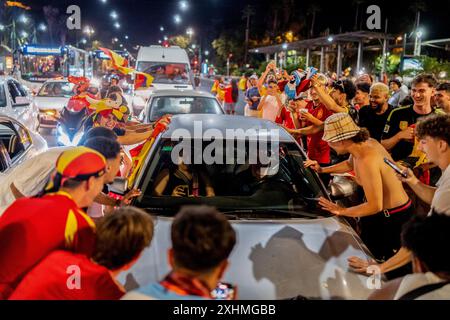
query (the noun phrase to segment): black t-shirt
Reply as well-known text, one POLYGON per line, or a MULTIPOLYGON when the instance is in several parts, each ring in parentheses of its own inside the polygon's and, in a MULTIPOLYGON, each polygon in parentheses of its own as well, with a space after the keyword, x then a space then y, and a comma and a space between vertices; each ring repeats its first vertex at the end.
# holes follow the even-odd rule
MULTIPOLYGON (((388 139, 393 137, 399 132, 416 123, 418 119, 428 115, 419 114, 415 112, 412 105, 406 106, 397 108, 392 111, 388 117, 386 124, 384 128, 382 136, 382 140, 388 139)), ((402 160, 406 162, 411 163, 408 158, 409 158, 413 151, 414 146, 414 142, 412 141, 401 140, 391 151, 393 159, 396 161, 402 160)), ((434 109, 431 113, 440 112, 434 109)))
POLYGON ((386 123, 387 119, 393 109, 392 105, 388 105, 388 109, 382 114, 377 114, 375 110, 369 105, 362 107, 359 111, 359 126, 362 127, 367 128, 370 133, 371 137, 380 142, 386 123))

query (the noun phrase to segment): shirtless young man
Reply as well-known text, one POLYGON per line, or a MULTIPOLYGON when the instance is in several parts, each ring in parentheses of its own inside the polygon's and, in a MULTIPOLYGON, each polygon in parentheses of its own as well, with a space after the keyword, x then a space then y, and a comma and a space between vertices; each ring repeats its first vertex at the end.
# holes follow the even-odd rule
POLYGON ((384 163, 384 158, 392 159, 386 150, 375 140, 370 138, 367 129, 358 127, 347 113, 338 113, 329 117, 325 122, 323 140, 328 142, 331 148, 335 149, 338 154, 350 154, 350 159, 332 166, 323 168, 315 161, 309 160, 305 162, 305 167, 310 167, 319 173, 344 173, 354 170, 357 182, 363 187, 367 201, 363 204, 347 208, 342 207, 323 198, 319 202, 323 209, 336 215, 354 218, 361 217, 361 238, 377 260, 385 260, 393 256, 400 247, 400 239, 401 227, 412 215, 412 205, 401 183, 397 178, 394 170, 384 163))

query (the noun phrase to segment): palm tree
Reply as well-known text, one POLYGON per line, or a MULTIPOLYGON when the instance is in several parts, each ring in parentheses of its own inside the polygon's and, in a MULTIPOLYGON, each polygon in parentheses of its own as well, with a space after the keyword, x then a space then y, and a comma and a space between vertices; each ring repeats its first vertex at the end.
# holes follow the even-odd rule
POLYGON ((248 63, 247 62, 248 54, 249 36, 250 22, 250 17, 256 14, 252 6, 248 5, 247 5, 242 12, 243 16, 241 17, 244 19, 246 19, 246 23, 245 42, 245 49, 244 64, 248 63))
POLYGON ((427 8, 425 2, 424 2, 421 0, 416 0, 410 5, 409 10, 414 12, 416 15, 414 26, 415 31, 419 26, 420 22, 420 12, 422 12, 426 11, 427 8))
POLYGON ((309 34, 311 39, 314 35, 314 27, 316 18, 316 14, 321 11, 321 8, 317 4, 313 3, 308 7, 307 12, 308 15, 312 15, 311 25, 310 29, 310 33, 309 34))
POLYGON ((353 0, 352 2, 356 7, 355 18, 354 31, 356 31, 358 27, 359 11, 360 5, 364 3, 366 1, 364 0, 353 0))

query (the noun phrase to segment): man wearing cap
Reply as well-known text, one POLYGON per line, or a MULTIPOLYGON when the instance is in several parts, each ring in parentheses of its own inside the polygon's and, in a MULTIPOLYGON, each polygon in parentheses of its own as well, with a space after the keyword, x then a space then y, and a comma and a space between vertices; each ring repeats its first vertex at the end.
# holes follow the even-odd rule
POLYGON ((95 244, 95 224, 80 208, 90 206, 103 187, 106 168, 106 160, 100 153, 85 147, 78 147, 66 151, 61 154, 56 163, 56 169, 51 181, 48 185, 46 194, 40 198, 24 198, 16 200, 5 212, 0 219, 0 241, 2 248, 0 252, 0 299, 6 299, 24 275, 38 262, 52 251, 57 250, 69 250, 90 256, 95 244))
POLYGON ((347 208, 342 207, 323 198, 319 202, 323 209, 340 216, 355 218, 361 218, 361 237, 374 256, 380 260, 385 260, 393 256, 400 247, 400 239, 401 227, 412 215, 412 205, 401 183, 397 178, 395 172, 389 166, 384 163, 384 158, 392 159, 386 150, 375 140, 370 138, 367 129, 358 127, 347 113, 338 113, 329 117, 325 122, 323 139, 339 154, 349 153, 350 157, 348 160, 332 166, 321 168, 317 161, 307 160, 304 167, 311 167, 319 173, 344 173, 354 170, 356 181, 362 186, 367 201, 363 204, 347 208))

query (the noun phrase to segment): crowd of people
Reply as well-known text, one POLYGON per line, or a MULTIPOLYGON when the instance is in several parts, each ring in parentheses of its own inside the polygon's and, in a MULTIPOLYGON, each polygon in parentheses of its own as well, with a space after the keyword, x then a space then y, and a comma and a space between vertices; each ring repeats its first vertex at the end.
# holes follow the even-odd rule
MULTIPOLYGON (((269 63, 264 73, 259 77, 255 74, 248 77, 243 76, 240 83, 245 85, 245 115, 273 121, 291 133, 308 154, 305 166, 317 171, 324 181, 328 181, 329 174, 348 174, 362 188, 364 196, 359 205, 346 208, 322 198, 318 203, 323 209, 335 215, 345 217, 357 230, 362 240, 374 256, 374 260, 367 261, 357 257, 349 257, 349 268, 360 273, 367 273, 369 266, 374 265, 389 279, 398 278, 395 285, 388 284, 387 288, 394 287, 391 298, 399 299, 409 289, 429 285, 437 291, 433 294, 423 293, 426 297, 450 298, 450 272, 449 255, 445 255, 443 245, 445 232, 442 228, 450 219, 450 178, 448 174, 450 161, 450 82, 438 82, 433 74, 420 74, 412 80, 410 89, 398 77, 386 82, 374 82, 372 76, 365 74, 357 78, 345 78, 337 79, 309 70, 296 70, 289 75, 286 71, 277 69, 274 63, 269 63), (444 238, 420 242, 422 238, 413 239, 416 232, 424 236, 433 231, 431 226, 436 226, 436 233, 444 238), (426 256, 416 250, 424 249, 427 244, 441 257, 426 256), (397 164, 400 174, 387 165, 386 161, 397 164), (444 280, 444 285, 439 287, 431 285, 444 280), (430 267, 435 261, 439 268, 430 267), (413 275, 400 278, 414 271, 413 275), (442 225, 437 227, 440 220, 442 225)), ((373 298, 387 297, 383 290, 378 294, 374 294, 373 298)))
MULTIPOLYGON (((141 193, 136 188, 119 198, 109 192, 108 186, 117 177, 129 178, 138 155, 146 143, 165 130, 170 122, 170 116, 165 116, 153 124, 142 124, 132 120, 120 89, 111 86, 105 99, 100 100, 87 93, 89 79, 72 79, 76 84, 75 102, 84 106, 89 117, 79 146, 55 148, 21 163, 0 187, 0 299, 211 299, 228 266, 228 258, 236 243, 236 234, 226 216, 209 206, 183 207, 173 221, 171 232, 172 247, 168 253, 171 271, 161 280, 127 293, 116 276, 132 267, 151 243, 154 231, 154 222, 146 212, 128 205, 141 193)), ((372 83, 371 76, 333 81, 313 68, 295 71, 290 75, 270 63, 261 77, 253 75, 245 82, 216 83, 213 89, 224 103, 228 114, 234 114, 239 89, 246 91, 246 115, 273 121, 291 133, 307 153, 308 159, 303 163, 326 179, 329 174, 347 173, 362 187, 364 198, 359 205, 345 207, 321 197, 318 203, 323 210, 351 221, 375 259, 369 261, 356 257, 349 257, 349 267, 355 272, 366 273, 369 266, 374 265, 392 281, 369 297, 375 299, 421 299, 450 297, 450 255, 445 253, 446 240, 450 240, 450 87, 448 83, 438 83, 432 75, 422 74, 413 79, 408 93, 413 103, 405 105, 404 86, 395 79, 388 85, 380 82, 372 83), (399 169, 396 173, 385 161, 397 162, 399 169)), ((163 176, 159 189, 165 189, 163 176)))

